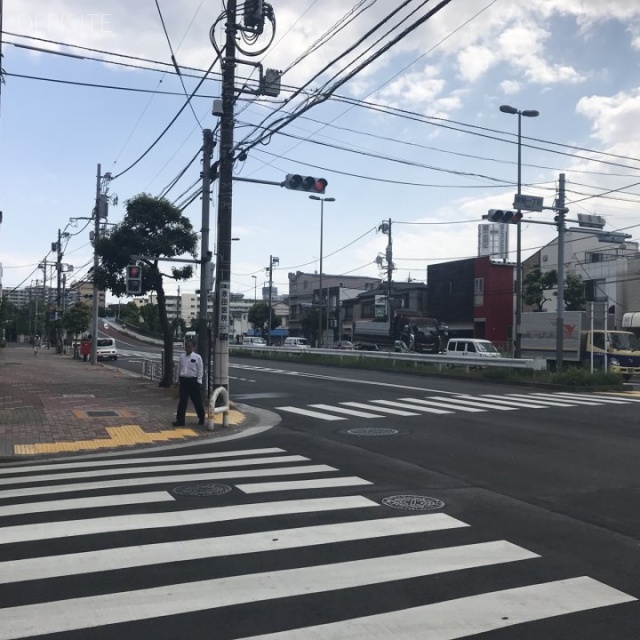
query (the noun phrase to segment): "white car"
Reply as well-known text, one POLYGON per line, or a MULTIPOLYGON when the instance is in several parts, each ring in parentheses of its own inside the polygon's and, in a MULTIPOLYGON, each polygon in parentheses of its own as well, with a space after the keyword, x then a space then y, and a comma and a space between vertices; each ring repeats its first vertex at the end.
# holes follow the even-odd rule
POLYGON ((117 360, 118 355, 117 352, 116 341, 112 338, 97 338, 97 345, 96 353, 98 361, 99 360, 103 359, 108 360, 117 360))

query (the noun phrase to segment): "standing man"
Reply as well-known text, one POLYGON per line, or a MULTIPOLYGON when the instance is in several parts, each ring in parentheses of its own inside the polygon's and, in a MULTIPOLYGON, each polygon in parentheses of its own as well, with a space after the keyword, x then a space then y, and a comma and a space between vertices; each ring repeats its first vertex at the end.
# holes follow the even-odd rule
POLYGON ((175 422, 172 422, 173 426, 179 427, 185 425, 185 417, 188 400, 190 398, 194 405, 199 420, 198 425, 204 425, 205 417, 205 411, 203 405, 200 388, 202 383, 204 370, 202 358, 198 353, 193 352, 194 344, 192 340, 185 340, 185 353, 180 356, 179 363, 179 403, 175 422))

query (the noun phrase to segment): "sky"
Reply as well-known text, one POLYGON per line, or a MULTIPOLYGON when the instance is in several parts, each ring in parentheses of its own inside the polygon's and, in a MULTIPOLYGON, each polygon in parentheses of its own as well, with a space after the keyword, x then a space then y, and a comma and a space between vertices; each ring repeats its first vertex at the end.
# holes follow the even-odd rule
MULTIPOLYGON (((246 159, 235 163, 233 176, 276 183, 233 182, 231 291, 252 298, 268 280, 269 256, 279 257, 272 277, 279 294, 288 293, 288 272, 319 270, 322 207, 306 194, 277 187, 290 172, 328 180, 322 223, 323 273, 382 277, 376 257, 384 254, 388 236, 376 231, 383 221, 392 220, 394 281, 426 281, 427 265, 476 256, 478 227, 489 208, 511 208, 517 188, 517 116, 501 113, 500 104, 540 112, 537 118, 522 117, 522 193, 543 197, 545 206, 554 205, 560 173, 566 173, 568 219, 584 213, 604 216, 609 231, 620 230, 640 240, 640 3, 633 0, 453 0, 440 8, 440 0, 272 0, 275 20, 253 44, 240 41, 240 59, 284 72, 278 98, 239 93, 234 138, 238 150, 247 149, 246 159), (396 37, 397 41, 347 80, 347 74, 396 37), (411 25, 431 11, 435 12, 414 30, 411 25), (287 122, 288 117, 312 103, 311 108, 287 122), (286 126, 269 136, 264 133, 284 122, 286 126)), ((69 233, 63 263, 74 266, 70 279, 83 278, 93 262, 88 223, 95 200, 97 166, 115 176, 108 190, 119 202, 110 208, 109 223, 119 223, 125 214, 126 200, 140 193, 163 194, 180 207, 198 187, 203 127, 216 130, 219 118, 212 114, 213 99, 221 96, 220 67, 210 36, 223 43, 223 3, 215 0, 3 0, 2 68, 6 74, 0 97, 0 251, 4 289, 28 285, 44 277, 37 265, 55 258, 50 249, 60 230, 69 233), (164 24, 187 92, 191 93, 214 62, 191 104, 144 157, 187 99, 179 77, 174 73, 164 24)), ((555 227, 534 222, 554 220, 550 211, 525 214, 522 226, 523 260, 556 237, 555 227)), ((256 73, 249 64, 237 68, 236 88, 255 88, 256 73)), ((202 228, 201 198, 197 197, 183 211, 198 232, 202 228)), ((211 212, 211 248, 216 243, 217 186, 214 182, 211 212)), ((180 285, 182 293, 199 289, 198 274, 180 285)), ((515 261, 515 229, 511 229, 510 258, 515 261)), ((175 294, 178 285, 169 279, 165 290, 175 294)))

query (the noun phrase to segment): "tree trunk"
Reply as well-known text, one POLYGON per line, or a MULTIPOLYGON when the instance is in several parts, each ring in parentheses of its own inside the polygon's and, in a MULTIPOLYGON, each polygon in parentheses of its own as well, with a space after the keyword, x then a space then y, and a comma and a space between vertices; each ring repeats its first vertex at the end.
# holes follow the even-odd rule
POLYGON ((163 372, 161 381, 158 386, 165 387, 171 387, 173 380, 173 333, 167 315, 166 302, 166 298, 162 283, 162 276, 159 275, 156 290, 157 295, 159 319, 162 331, 163 339, 164 343, 163 348, 164 355, 163 362, 163 372))

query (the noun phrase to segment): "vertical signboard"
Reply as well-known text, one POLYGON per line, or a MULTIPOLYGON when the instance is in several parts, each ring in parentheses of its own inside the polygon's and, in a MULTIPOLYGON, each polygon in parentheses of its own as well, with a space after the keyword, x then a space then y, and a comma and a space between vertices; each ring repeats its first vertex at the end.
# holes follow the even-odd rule
POLYGON ((230 308, 230 282, 221 282, 219 289, 220 300, 219 305, 218 332, 218 340, 229 340, 230 308))

